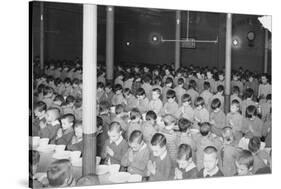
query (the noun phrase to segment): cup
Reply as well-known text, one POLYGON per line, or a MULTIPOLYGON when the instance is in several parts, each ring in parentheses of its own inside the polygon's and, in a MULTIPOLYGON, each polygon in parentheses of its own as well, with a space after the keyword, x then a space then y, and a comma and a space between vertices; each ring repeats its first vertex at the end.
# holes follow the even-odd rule
POLYGON ((49 138, 41 138, 39 141, 39 146, 47 146, 49 142, 49 138))
POLYGON ((81 151, 73 151, 72 153, 71 151, 70 157, 72 161, 78 160, 79 159, 81 155, 81 151))
POLYGON ((62 152, 64 151, 66 146, 64 145, 57 145, 55 148, 55 152, 57 153, 62 152))

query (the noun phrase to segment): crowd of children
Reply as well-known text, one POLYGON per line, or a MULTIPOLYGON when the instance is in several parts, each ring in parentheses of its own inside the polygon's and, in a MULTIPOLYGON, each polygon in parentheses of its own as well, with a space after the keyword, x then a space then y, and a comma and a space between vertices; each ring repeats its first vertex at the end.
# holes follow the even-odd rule
MULTIPOLYGON (((174 70, 170 65, 140 66, 116 66, 114 81, 106 81, 106 75, 104 65, 98 63, 97 70, 97 124, 98 128, 97 145, 97 155, 102 158, 101 164, 121 164, 120 171, 126 171, 132 174, 139 174, 146 180, 151 181, 243 175, 249 175, 271 172, 271 92, 270 75, 264 74, 256 74, 241 68, 237 71, 232 72, 230 107, 230 112, 225 111, 224 85, 224 72, 214 68, 189 66, 174 70), (243 141, 247 141, 247 145, 242 145, 243 141)), ((30 135, 49 139, 51 144, 65 144, 68 150, 83 151, 82 122, 82 69, 79 62, 71 66, 51 64, 46 67, 43 74, 35 74, 33 103, 34 118, 30 135)), ((68 170, 71 165, 68 160, 61 160, 53 163, 47 173, 49 186, 73 186, 74 180, 68 170)), ((80 183, 99 184, 97 176, 90 175, 81 179, 80 183)))

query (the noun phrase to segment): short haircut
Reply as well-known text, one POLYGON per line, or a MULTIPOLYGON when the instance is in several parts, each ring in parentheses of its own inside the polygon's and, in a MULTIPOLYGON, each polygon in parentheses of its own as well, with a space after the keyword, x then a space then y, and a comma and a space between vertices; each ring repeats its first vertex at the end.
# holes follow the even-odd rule
POLYGON ((176 96, 176 94, 174 90, 168 90, 166 94, 168 100, 170 98, 175 98, 176 96))
POLYGON ((151 110, 146 113, 146 117, 145 117, 147 121, 154 120, 158 119, 157 118, 157 116, 155 112, 151 110))
POLYGON ((71 86, 72 83, 70 78, 65 78, 64 81, 65 84, 70 84, 71 86))
POLYGON ((216 109, 221 107, 221 101, 217 98, 216 98, 212 100, 211 105, 212 110, 216 110, 216 109))
POLYGON ((115 130, 118 132, 122 132, 122 130, 121 126, 119 122, 113 121, 115 122, 112 122, 109 126, 109 130, 111 133, 114 129, 115 130))
POLYGON ((62 95, 56 95, 54 99, 54 103, 56 101, 62 102, 63 104, 64 100, 64 99, 62 95))
POLYGON ((204 90, 206 90, 210 89, 210 83, 206 81, 205 81, 203 85, 204 90))
POLYGON ((183 94, 181 97, 182 103, 187 102, 191 103, 192 100, 190 95, 188 94, 183 94))
POLYGON ((73 78, 72 84, 75 85, 73 84, 78 85, 80 84, 80 83, 79 79, 75 78, 74 80, 73 78))
POLYGON ((123 92, 125 94, 132 94, 131 89, 127 88, 125 88, 123 92))
POLYGON ((56 87, 57 85, 62 83, 62 82, 61 78, 57 78, 56 77, 55 82, 56 87))
POLYGON ((240 102, 238 100, 234 99, 233 101, 232 99, 231 105, 236 105, 240 110, 240 102))
POLYGON ((64 114, 61 118, 61 120, 66 119, 70 124, 71 122, 74 127, 75 123, 75 116, 72 114, 64 114))
POLYGON ((103 83, 102 82, 98 82, 97 84, 97 88, 105 89, 103 88, 105 88, 103 83))
POLYGON ((150 83, 151 81, 151 77, 149 75, 145 75, 143 79, 144 83, 150 83))
POLYGON ((181 144, 178 148, 177 155, 177 159, 182 159, 182 157, 185 157, 185 160, 190 160, 188 159, 192 158, 192 149, 190 145, 186 144, 181 144))
POLYGON ((249 170, 252 166, 253 167, 254 162, 254 158, 251 152, 247 150, 241 150, 239 153, 238 160, 237 158, 237 163, 240 165, 245 165, 249 170))
POLYGON ((43 94, 44 96, 51 93, 54 93, 54 89, 52 87, 46 86, 43 88, 43 94))
POLYGON ((179 131, 182 132, 186 132, 190 127, 191 129, 192 123, 192 122, 187 119, 183 118, 179 119, 178 123, 179 131))
POLYGON ((167 85, 168 84, 173 84, 173 79, 171 77, 167 77, 169 78, 166 78, 165 84, 167 85))
POLYGON ((130 134, 129 138, 129 142, 131 143, 135 141, 136 139, 137 141, 137 143, 140 144, 143 140, 143 135, 141 131, 139 130, 135 130, 130 134))
POLYGON ((253 105, 249 105, 246 109, 246 116, 245 114, 246 118, 252 118, 257 115, 257 108, 253 105))
POLYGON ((116 92, 120 90, 122 91, 123 89, 121 85, 120 84, 116 84, 114 87, 114 92, 116 92))
POLYGON ((183 78, 179 78, 177 82, 178 84, 179 85, 185 84, 184 83, 184 79, 183 78))
POLYGON ((138 88, 136 92, 136 96, 141 96, 145 95, 145 90, 142 88, 138 88))
POLYGON ((253 153, 257 152, 260 148, 261 144, 261 141, 259 137, 254 136, 249 140, 248 147, 249 151, 251 151, 253 153))
POLYGON ((196 88, 196 84, 195 80, 190 80, 189 83, 189 87, 187 88, 191 88, 195 90, 196 88))
POLYGON ((109 81, 107 84, 106 82, 105 88, 107 88, 112 89, 113 88, 111 83, 109 81))
POLYGON ((83 120, 77 120, 75 123, 74 128, 76 128, 80 126, 83 126, 82 121, 83 120))
MULTIPOLYGON (((173 115, 171 114, 167 114, 163 116, 163 120, 167 120, 167 118, 169 122, 172 123, 176 123, 177 122, 177 118, 173 115)), ((165 125, 166 127, 166 121, 164 121, 165 125)))
POLYGON ((47 176, 49 183, 49 185, 53 187, 57 187, 63 185, 66 179, 72 178, 70 177, 72 176, 71 169, 71 163, 69 160, 65 159, 60 159, 62 160, 57 160, 53 162, 50 166, 47 171, 47 176))
POLYGON ((75 97, 74 97, 70 95, 68 96, 67 97, 65 101, 65 105, 68 105, 72 103, 75 103, 75 97))
POLYGON ((224 86, 223 85, 219 85, 217 88, 217 91, 220 92, 224 92, 224 86))
POLYGON ((204 153, 207 154, 216 154, 216 156, 218 151, 216 147, 212 146, 208 146, 204 148, 204 153))
POLYGON ((54 77, 52 76, 48 76, 47 79, 47 83, 54 82, 54 77))
POLYGON ((158 144, 161 148, 166 145, 167 141, 166 142, 166 138, 163 134, 159 133, 155 133, 157 134, 154 134, 151 140, 151 145, 153 146, 157 146, 158 144))
POLYGON ((138 116, 140 118, 142 116, 141 113, 138 108, 132 108, 131 112, 130 113, 130 119, 133 120, 135 120, 138 116))
POLYGON ((240 92, 240 88, 238 86, 234 86, 232 90, 232 93, 235 94, 239 94, 240 92))
POLYGON ((120 113, 124 112, 124 106, 121 104, 117 104, 119 105, 116 105, 115 111, 116 115, 120 114, 120 113))
POLYGON ((74 107, 77 108, 83 107, 82 106, 82 99, 81 98, 77 98, 75 101, 74 107))
POLYGON ((78 179, 76 186, 88 186, 95 185, 99 185, 100 183, 98 176, 94 174, 89 174, 87 175, 82 177, 78 179))
POLYGON ((194 104, 195 107, 202 106, 204 106, 205 103, 203 98, 199 96, 199 97, 196 98, 194 104))
POLYGON ((208 122, 204 122, 200 124, 200 132, 202 136, 206 136, 210 133, 211 129, 211 124, 208 122))
POLYGON ((47 106, 46 103, 45 103, 42 101, 38 101, 34 106, 34 110, 36 110, 40 112, 45 111, 47 110, 47 106))
POLYGON ((254 90, 251 88, 247 88, 244 94, 245 96, 245 98, 252 98, 254 94, 254 90))
POLYGON ((101 101, 99 105, 99 109, 101 113, 102 112, 108 110, 109 110, 110 106, 109 102, 107 101, 101 101))

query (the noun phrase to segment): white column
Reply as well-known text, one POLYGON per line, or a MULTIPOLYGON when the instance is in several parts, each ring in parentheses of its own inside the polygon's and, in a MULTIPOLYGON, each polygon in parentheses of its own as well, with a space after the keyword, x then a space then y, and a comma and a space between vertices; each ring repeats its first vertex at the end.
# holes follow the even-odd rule
POLYGON ((82 171, 84 176, 91 173, 95 173, 95 169, 96 143, 96 137, 95 135, 97 130, 96 123, 96 82, 97 72, 96 68, 97 56, 97 6, 90 4, 84 4, 83 7, 83 137, 84 149, 83 158, 83 162, 82 171))
POLYGON ((114 58, 114 7, 110 6, 109 6, 107 7, 106 8, 106 78, 108 81, 112 81, 113 80, 114 58))
POLYGON ((177 70, 180 66, 180 44, 179 39, 180 41, 180 34, 181 36, 180 32, 181 28, 180 29, 181 23, 181 13, 178 9, 176 12, 176 32, 175 39, 176 37, 175 50, 175 70, 177 70))

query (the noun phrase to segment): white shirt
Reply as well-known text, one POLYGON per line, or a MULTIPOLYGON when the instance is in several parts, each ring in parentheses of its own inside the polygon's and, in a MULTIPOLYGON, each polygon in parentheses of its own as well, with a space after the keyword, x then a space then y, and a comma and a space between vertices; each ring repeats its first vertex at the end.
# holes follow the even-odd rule
MULTIPOLYGON (((121 135, 120 138, 116 141, 114 142, 117 146, 122 142, 123 138, 121 135)), ((113 141, 110 140, 110 145, 113 141)))
POLYGON ((219 169, 216 165, 216 167, 213 171, 209 172, 207 172, 205 168, 203 171, 203 175, 204 177, 209 176, 211 177, 216 174, 219 170, 219 169))

